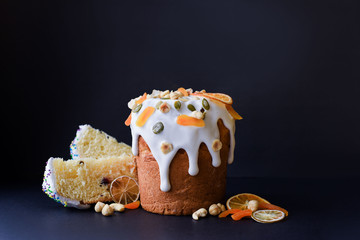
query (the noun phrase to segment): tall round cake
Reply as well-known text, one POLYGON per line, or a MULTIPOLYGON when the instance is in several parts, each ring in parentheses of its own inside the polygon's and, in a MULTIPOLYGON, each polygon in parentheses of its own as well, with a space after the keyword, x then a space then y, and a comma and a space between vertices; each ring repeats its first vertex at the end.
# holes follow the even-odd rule
POLYGON ((141 204, 144 209, 151 212, 168 215, 188 215, 199 209, 221 201, 225 195, 227 163, 233 163, 235 140, 234 136, 235 128, 235 119, 242 119, 231 107, 232 99, 225 94, 200 92, 194 92, 190 89, 180 88, 176 91, 161 91, 153 90, 152 94, 145 94, 130 101, 128 105, 132 111, 125 124, 131 126, 132 138, 132 150, 136 158, 141 204))

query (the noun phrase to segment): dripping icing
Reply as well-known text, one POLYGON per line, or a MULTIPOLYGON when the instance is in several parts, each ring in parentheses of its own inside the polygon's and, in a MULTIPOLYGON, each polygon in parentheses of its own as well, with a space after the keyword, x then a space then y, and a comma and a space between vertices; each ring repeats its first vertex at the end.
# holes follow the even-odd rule
POLYGON ((180 110, 174 109, 174 102, 179 100, 152 98, 147 99, 141 104, 143 105, 139 112, 135 113, 133 112, 130 126, 132 135, 132 149, 134 156, 138 155, 138 139, 141 135, 149 147, 154 157, 158 164, 160 173, 160 189, 165 192, 169 191, 171 188, 169 177, 169 168, 172 160, 179 149, 184 149, 187 153, 189 160, 189 166, 188 173, 192 176, 197 175, 199 171, 198 164, 198 158, 199 148, 202 142, 206 145, 212 157, 212 166, 217 167, 221 165, 220 151, 215 152, 212 148, 212 143, 214 139, 220 139, 220 135, 217 123, 220 118, 223 121, 224 125, 230 132, 230 147, 228 161, 230 165, 233 161, 234 156, 235 140, 234 136, 235 130, 235 121, 226 109, 225 104, 218 102, 208 101, 210 106, 209 110, 206 110, 205 127, 183 126, 176 123, 177 117, 182 114, 191 116, 191 112, 186 106, 191 103, 199 112, 202 107, 202 99, 205 97, 198 97, 190 96, 185 98, 189 101, 183 102, 180 110), (136 120, 143 110, 149 107, 155 107, 159 101, 167 102, 171 107, 170 111, 166 113, 156 110, 143 126, 139 127, 135 124, 136 120), (161 143, 165 141, 173 144, 173 150, 165 155, 160 149, 161 143), (164 130, 158 134, 153 134, 152 127, 158 122, 162 122, 164 126, 164 130))

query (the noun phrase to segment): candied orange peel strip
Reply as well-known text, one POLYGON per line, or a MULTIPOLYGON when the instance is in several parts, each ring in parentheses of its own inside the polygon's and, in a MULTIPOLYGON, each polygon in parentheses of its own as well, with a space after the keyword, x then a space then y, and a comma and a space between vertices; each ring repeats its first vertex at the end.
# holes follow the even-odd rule
POLYGON ((142 127, 153 113, 155 112, 155 108, 153 107, 147 107, 138 117, 136 121, 136 125, 139 127, 142 127))
POLYGON ((125 122, 125 125, 128 126, 131 124, 132 115, 131 112, 125 122))
POLYGON ((240 209, 229 209, 227 210, 226 210, 222 212, 217 216, 220 218, 224 218, 231 214, 234 214, 240 211, 243 211, 240 209))
POLYGON ((230 114, 235 120, 239 120, 243 119, 233 108, 232 106, 227 104, 226 107, 227 110, 230 114))
POLYGON ((179 115, 177 118, 177 124, 184 126, 188 126, 203 127, 205 126, 205 122, 201 119, 196 119, 198 118, 191 117, 187 115, 179 115))
POLYGON ((177 91, 181 92, 184 96, 189 96, 188 92, 182 87, 180 87, 180 89, 179 87, 177 91))
POLYGON ((259 202, 258 209, 274 210, 278 210, 284 212, 286 217, 287 215, 288 217, 288 211, 283 208, 280 207, 272 204, 263 202, 259 202))
POLYGON ((244 217, 250 216, 252 215, 252 211, 250 210, 240 210, 240 211, 232 215, 231 216, 232 219, 236 221, 237 221, 243 218, 244 217))
POLYGON ((140 201, 139 200, 125 205, 123 206, 127 209, 137 209, 140 205, 140 201))
POLYGON ((137 103, 135 104, 140 104, 144 102, 147 98, 147 93, 145 92, 139 99, 135 101, 137 103))
POLYGON ((195 92, 190 95, 201 96, 217 100, 222 102, 223 103, 231 105, 233 102, 232 98, 229 95, 221 93, 215 93, 199 92, 195 92))

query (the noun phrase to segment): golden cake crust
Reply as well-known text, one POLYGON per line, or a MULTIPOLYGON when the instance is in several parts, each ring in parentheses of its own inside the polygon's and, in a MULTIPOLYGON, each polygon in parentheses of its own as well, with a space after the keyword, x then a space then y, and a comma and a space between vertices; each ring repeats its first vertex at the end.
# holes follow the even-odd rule
POLYGON ((222 146, 220 151, 221 161, 220 167, 212 167, 212 158, 205 144, 200 144, 198 162, 199 172, 195 177, 188 174, 189 162, 187 154, 182 148, 177 152, 171 163, 169 171, 169 175, 171 186, 171 190, 166 192, 160 191, 160 175, 158 165, 144 139, 140 136, 138 142, 139 155, 136 156, 136 160, 140 190, 141 204, 144 209, 150 212, 167 215, 189 215, 200 208, 208 208, 211 204, 221 202, 224 198, 226 187, 226 177, 227 163, 230 146, 230 132, 219 119, 218 124, 222 146))

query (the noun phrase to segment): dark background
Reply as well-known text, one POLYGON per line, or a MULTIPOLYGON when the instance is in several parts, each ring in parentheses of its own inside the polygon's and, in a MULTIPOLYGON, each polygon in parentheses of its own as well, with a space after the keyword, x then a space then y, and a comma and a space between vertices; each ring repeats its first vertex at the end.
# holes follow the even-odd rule
POLYGON ((215 1, 160 1, 29 1, 9 3, 15 13, 6 20, 13 32, 9 35, 17 46, 9 59, 15 61, 14 80, 6 81, 5 92, 11 94, 4 108, 12 126, 4 130, 15 150, 4 150, 12 155, 9 167, 16 167, 19 175, 40 185, 46 161, 50 157, 70 158, 69 147, 79 125, 87 123, 115 137, 120 141, 131 144, 130 129, 123 124, 129 113, 127 106, 129 100, 153 89, 176 89, 180 87, 226 93, 233 97, 235 109, 245 118, 237 122, 235 160, 229 168, 229 177, 266 177, 319 178, 359 177, 360 121, 359 103, 360 53, 359 7, 356 1, 215 1))
POLYGON ((279 1, 249 0, 119 1, 45 1, 6 1, 8 14, 0 14, 4 21, 5 40, 0 46, 2 52, 7 53, 2 80, 2 96, 3 140, 8 143, 2 148, 0 206, 0 239, 100 239, 113 239, 121 237, 125 239, 275 239, 359 239, 358 195, 360 147, 360 26, 360 9, 358 1, 279 1), (286 220, 275 224, 260 224, 248 219, 236 222, 228 218, 222 221, 211 216, 196 222, 189 217, 160 216, 138 209, 106 218, 91 210, 85 211, 69 208, 63 208, 40 191, 46 161, 50 157, 70 158, 69 147, 80 124, 90 124, 127 143, 131 143, 130 129, 123 124, 129 113, 127 106, 129 100, 153 89, 175 89, 181 87, 227 93, 234 98, 234 108, 245 118, 237 122, 235 160, 229 169, 226 199, 240 192, 251 192, 287 209, 290 214, 286 220))

